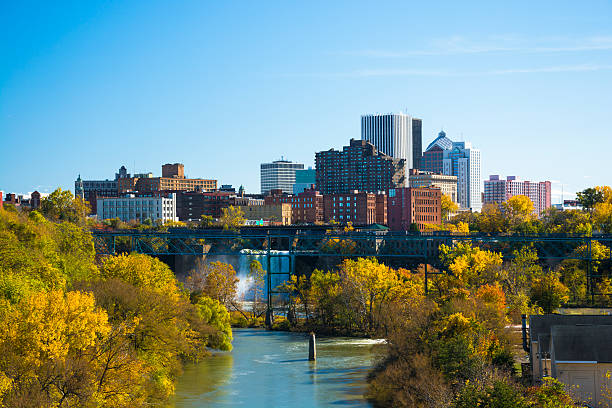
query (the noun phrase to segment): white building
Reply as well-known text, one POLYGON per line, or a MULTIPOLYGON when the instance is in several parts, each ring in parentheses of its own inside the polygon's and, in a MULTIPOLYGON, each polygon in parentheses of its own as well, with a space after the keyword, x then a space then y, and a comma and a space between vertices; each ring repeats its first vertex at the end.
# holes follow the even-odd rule
POLYGON ((406 163, 406 169, 419 168, 422 154, 422 121, 405 114, 399 113, 397 114, 370 114, 361 116, 361 139, 369 142, 376 146, 378 150, 396 159, 404 159, 406 163))
POLYGON ((160 220, 161 222, 172 221, 178 221, 176 206, 176 194, 171 194, 167 197, 139 197, 132 195, 124 197, 98 198, 97 203, 97 215, 99 220, 117 218, 125 222, 133 220, 142 222, 149 218, 152 221, 160 220))
POLYGON ((481 155, 480 150, 473 148, 469 142, 453 142, 451 149, 443 151, 443 174, 457 176, 457 197, 460 208, 475 211, 481 211, 482 207, 482 189, 481 166, 481 155))
POLYGON ((279 189, 288 194, 293 194, 293 186, 296 181, 296 170, 304 170, 304 164, 296 163, 284 160, 278 160, 271 163, 262 163, 260 167, 261 183, 261 194, 267 194, 270 190, 279 189))

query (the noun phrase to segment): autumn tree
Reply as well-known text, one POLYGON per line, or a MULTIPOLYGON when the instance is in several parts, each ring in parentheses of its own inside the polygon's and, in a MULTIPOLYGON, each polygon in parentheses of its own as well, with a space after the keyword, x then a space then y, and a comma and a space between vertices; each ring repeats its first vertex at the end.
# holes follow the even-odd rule
POLYGON ((93 295, 80 292, 64 292, 55 290, 48 292, 42 292, 25 299, 5 316, 4 324, 0 325, 0 376, 10 379, 10 384, 1 401, 7 406, 97 406, 134 407, 143 406, 146 393, 143 380, 146 376, 147 370, 135 355, 120 347, 108 347, 108 341, 118 334, 109 324, 106 312, 96 306, 93 295))
POLYGON ((502 261, 501 255, 493 251, 483 250, 468 243, 458 243, 454 246, 440 245, 440 258, 443 264, 451 274, 456 287, 470 287, 479 286, 483 284, 492 284, 498 281, 500 276, 502 261))
POLYGON ((578 210, 560 210, 554 207, 550 207, 543 212, 540 219, 541 223, 541 232, 546 233, 562 233, 586 235, 591 235, 593 228, 590 213, 578 210))
POLYGON ((569 290, 560 280, 559 272, 550 271, 549 272, 540 277, 535 279, 531 288, 531 300, 542 308, 545 313, 552 313, 563 304, 569 300, 569 290))
POLYGON ((101 276, 106 279, 115 278, 131 284, 138 287, 143 287, 163 291, 167 293, 175 293, 177 281, 173 273, 167 265, 158 259, 147 255, 134 253, 132 254, 122 254, 105 258, 100 269, 101 276))
POLYGON ((192 298, 196 299, 200 296, 204 295, 221 302, 224 306, 228 307, 232 306, 236 298, 238 278, 236 277, 236 273, 232 265, 221 262, 212 262, 199 265, 196 269, 192 270, 186 281, 186 288, 192 292, 192 298))
POLYGON ((214 225, 214 221, 212 216, 204 214, 201 216, 201 220, 199 226, 202 228, 206 228, 210 227, 214 225))
POLYGON ((259 316, 265 312, 265 304, 263 303, 265 282, 266 272, 259 261, 254 259, 249 262, 249 269, 248 276, 251 280, 251 286, 249 290, 253 300, 252 312, 254 317, 259 316))
POLYGON ((221 225, 224 230, 231 230, 235 231, 239 229, 245 223, 244 212, 238 207, 230 206, 222 209, 222 214, 219 220, 219 225, 221 225))
POLYGON ((441 203, 441 216, 442 220, 448 220, 450 216, 457 212, 459 208, 458 204, 452 201, 452 199, 447 195, 443 194, 442 196, 441 203))
POLYGON ((612 233, 612 202, 606 202, 598 203, 594 205, 592 213, 593 224, 597 230, 603 233, 612 233))
POLYGON ((508 227, 506 218, 503 216, 498 204, 492 203, 483 204, 481 211, 475 219, 475 223, 477 226, 477 230, 484 233, 495 234, 507 231, 508 227))
POLYGON ((59 188, 41 200, 40 207, 41 213, 51 220, 66 221, 82 224, 89 211, 89 205, 79 197, 75 198, 70 191, 59 188))
POLYGON ((576 193, 576 198, 585 211, 591 212, 594 208, 596 204, 605 202, 606 200, 603 189, 599 187, 594 187, 592 188, 586 188, 585 190, 576 193))
POLYGON ((319 270, 314 270, 310 277, 310 294, 316 315, 321 322, 327 326, 333 326, 338 315, 339 310, 340 280, 339 273, 330 271, 326 272, 319 270))

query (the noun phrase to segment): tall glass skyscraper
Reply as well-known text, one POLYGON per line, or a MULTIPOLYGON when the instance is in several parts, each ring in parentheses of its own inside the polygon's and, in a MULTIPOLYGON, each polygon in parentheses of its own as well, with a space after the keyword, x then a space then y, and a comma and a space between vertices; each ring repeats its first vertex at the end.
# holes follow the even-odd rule
POLYGON ((361 116, 361 139, 369 142, 376 146, 378 150, 395 159, 404 159, 406 164, 406 169, 415 168, 420 168, 420 164, 422 153, 422 121, 402 113, 396 114, 371 114, 361 116))
POLYGON ((304 170, 304 164, 296 163, 284 160, 278 160, 271 163, 262 163, 260 167, 261 183, 261 194, 267 194, 270 190, 279 189, 288 194, 293 194, 293 186, 296 181, 296 170, 304 170))

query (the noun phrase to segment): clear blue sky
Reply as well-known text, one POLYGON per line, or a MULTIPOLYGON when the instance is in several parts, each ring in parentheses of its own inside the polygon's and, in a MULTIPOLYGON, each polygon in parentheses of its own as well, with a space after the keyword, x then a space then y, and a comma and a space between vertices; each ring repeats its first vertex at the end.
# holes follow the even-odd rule
POLYGON ((398 2, 130 1, 0 1, 0 191, 51 191, 57 186, 73 189, 77 173, 88 179, 111 178, 122 163, 132 171, 160 173, 163 162, 183 162, 188 176, 217 179, 224 184, 245 185, 247 192, 259 192, 259 163, 282 157, 312 165, 315 151, 339 148, 360 135, 360 115, 365 113, 406 111, 422 119, 425 147, 443 126, 450 139, 470 141, 482 151, 483 178, 489 174, 516 175, 525 179, 562 181, 566 194, 593 185, 610 184, 612 141, 612 3, 608 1, 468 2, 398 2))

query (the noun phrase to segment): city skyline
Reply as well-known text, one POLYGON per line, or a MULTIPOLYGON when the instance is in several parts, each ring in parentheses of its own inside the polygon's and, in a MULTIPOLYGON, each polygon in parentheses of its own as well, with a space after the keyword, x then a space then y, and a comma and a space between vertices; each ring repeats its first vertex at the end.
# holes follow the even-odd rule
POLYGON ((315 152, 344 146, 350 138, 359 138, 361 114, 406 111, 423 120, 423 149, 442 128, 452 141, 469 141, 483 153, 482 174, 515 174, 524 179, 552 180, 554 203, 559 202, 562 187, 567 199, 588 186, 610 184, 601 168, 612 145, 607 119, 611 107, 612 31, 609 27, 612 4, 593 1, 588 8, 567 2, 515 3, 511 6, 483 3, 460 5, 448 2, 438 6, 450 12, 438 14, 438 7, 391 2, 373 14, 361 3, 292 5, 206 4, 190 1, 177 6, 155 1, 142 5, 109 5, 98 1, 79 5, 38 3, 29 5, 2 4, 0 16, 4 60, 0 64, 0 138, 3 156, 0 166, 0 191, 26 193, 36 190, 45 193, 59 187, 72 190, 76 175, 95 180, 110 178, 117 167, 125 164, 131 174, 155 170, 159 163, 182 162, 190 169, 189 176, 216 179, 222 184, 244 185, 248 192, 259 191, 258 165, 281 156, 312 167, 315 152), (409 25, 400 23, 408 12, 415 17, 409 25))

